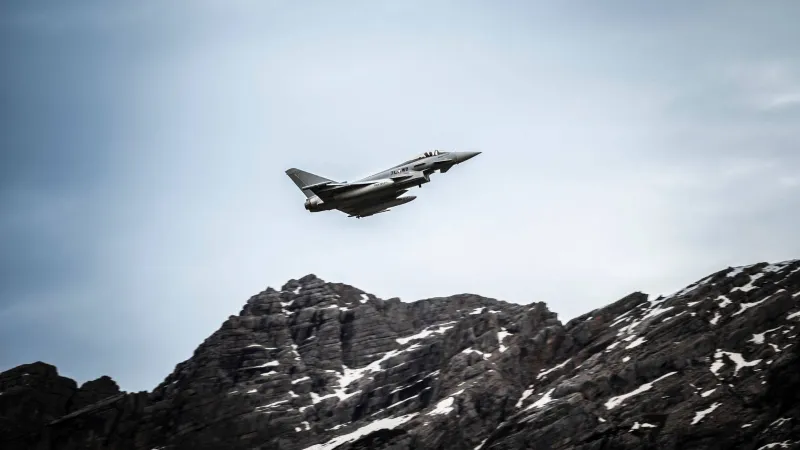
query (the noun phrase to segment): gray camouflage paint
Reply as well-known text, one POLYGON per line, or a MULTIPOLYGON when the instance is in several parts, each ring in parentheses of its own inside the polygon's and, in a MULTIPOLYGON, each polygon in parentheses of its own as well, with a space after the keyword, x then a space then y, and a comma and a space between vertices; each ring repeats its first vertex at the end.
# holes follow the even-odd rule
POLYGON ((391 207, 405 204, 415 199, 415 196, 399 197, 415 186, 420 187, 424 184, 430 182, 430 175, 436 172, 445 173, 455 166, 476 156, 482 152, 445 152, 433 150, 379 172, 352 182, 336 182, 327 178, 295 168, 289 169, 285 172, 306 196, 305 209, 311 212, 338 210, 347 214, 351 217, 361 218, 388 211, 391 207))

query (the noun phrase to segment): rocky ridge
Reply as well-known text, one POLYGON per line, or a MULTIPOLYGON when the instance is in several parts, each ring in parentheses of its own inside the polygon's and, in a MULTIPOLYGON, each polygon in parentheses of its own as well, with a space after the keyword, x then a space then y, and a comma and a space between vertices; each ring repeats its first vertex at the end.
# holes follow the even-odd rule
POLYGON ((290 281, 279 290, 269 288, 249 299, 239 315, 231 316, 152 392, 122 394, 104 378, 77 395, 75 386, 42 363, 18 367, 0 375, 0 448, 71 449, 75 448, 154 449, 198 448, 315 450, 340 449, 623 449, 800 448, 800 353, 796 347, 800 305, 800 260, 772 264, 762 263, 719 271, 671 295, 654 299, 638 292, 563 324, 543 303, 519 305, 470 294, 405 303, 396 298, 384 300, 345 284, 325 282, 313 275, 290 281), (46 374, 41 383, 19 388, 32 366, 46 374), (37 407, 19 408, 24 402, 37 407))
POLYGON ((73 412, 78 411, 109 397, 119 398, 123 396, 117 384, 110 378, 106 376, 85 383, 79 388, 74 380, 59 376, 55 367, 41 362, 16 367, 0 374, 0 444, 0 448, 7 448, 5 443, 22 441, 27 436, 32 434, 37 435, 48 424, 73 412))

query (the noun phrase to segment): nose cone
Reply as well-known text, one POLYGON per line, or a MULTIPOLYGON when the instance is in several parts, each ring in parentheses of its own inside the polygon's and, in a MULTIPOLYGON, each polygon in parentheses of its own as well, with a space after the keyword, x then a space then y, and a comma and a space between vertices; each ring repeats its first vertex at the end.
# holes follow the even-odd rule
POLYGON ((456 163, 462 163, 482 153, 480 152, 456 152, 456 163))

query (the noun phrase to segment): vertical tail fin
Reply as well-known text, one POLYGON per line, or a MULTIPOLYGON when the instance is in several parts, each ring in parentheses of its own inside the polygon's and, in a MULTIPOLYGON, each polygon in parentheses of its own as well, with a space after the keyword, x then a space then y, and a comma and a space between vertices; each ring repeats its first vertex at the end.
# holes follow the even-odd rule
POLYGON ((333 180, 294 168, 287 169, 286 173, 292 180, 303 192, 307 198, 315 195, 311 190, 305 189, 301 189, 305 186, 326 182, 333 182, 333 180))

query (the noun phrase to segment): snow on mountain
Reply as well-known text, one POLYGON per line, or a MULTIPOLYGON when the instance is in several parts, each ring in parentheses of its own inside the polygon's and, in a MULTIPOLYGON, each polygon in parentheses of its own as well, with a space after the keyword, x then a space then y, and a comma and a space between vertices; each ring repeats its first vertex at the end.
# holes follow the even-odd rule
MULTIPOLYGON (((638 292, 563 324, 541 303, 518 305, 467 293, 406 303, 396 299, 383 300, 346 284, 325 282, 313 275, 290 281, 279 290, 269 288, 249 299, 239 315, 230 317, 152 392, 116 395, 78 410, 60 402, 46 415, 27 418, 25 432, 1 437, 3 449, 46 443, 53 448, 82 448, 98 435, 115 448, 260 448, 302 450, 344 449, 689 448, 792 448, 800 443, 800 353, 796 347, 800 307, 800 259, 773 264, 763 263, 718 271, 672 294, 654 299, 638 292), (37 431, 47 423, 47 433, 37 431)), ((14 410, 17 404, 49 400, 49 375, 39 384, 23 385, 24 366, 0 374, 0 412, 14 410)))

